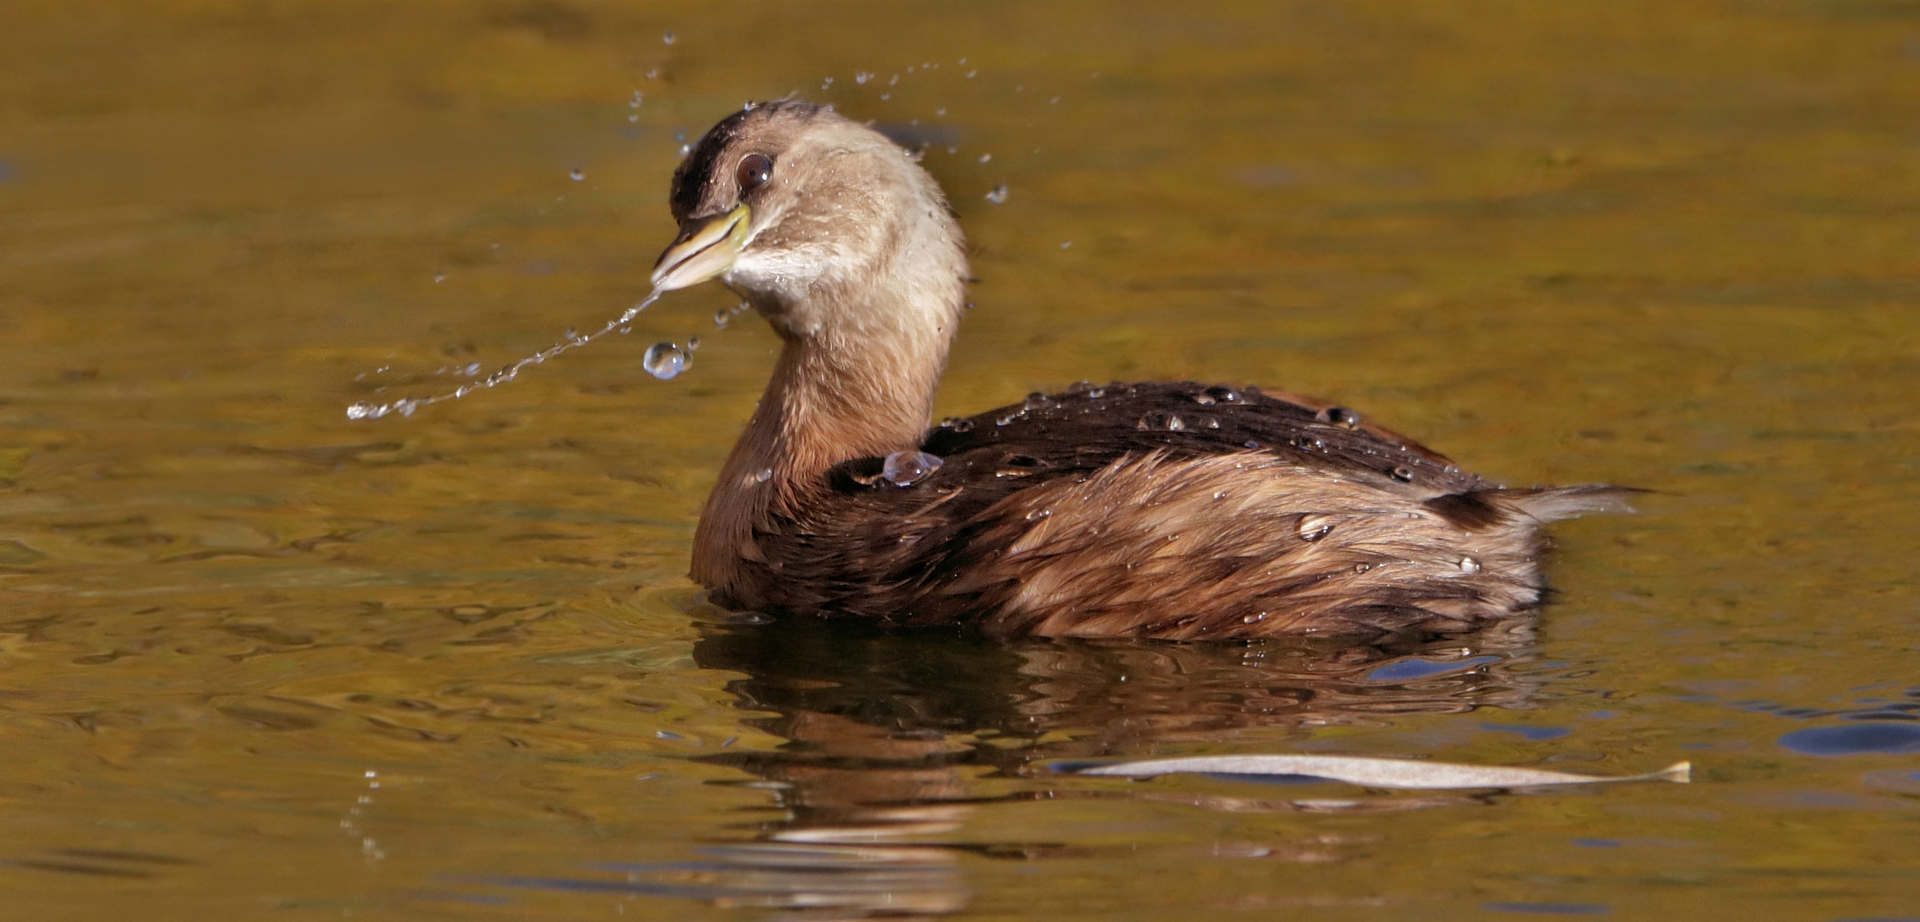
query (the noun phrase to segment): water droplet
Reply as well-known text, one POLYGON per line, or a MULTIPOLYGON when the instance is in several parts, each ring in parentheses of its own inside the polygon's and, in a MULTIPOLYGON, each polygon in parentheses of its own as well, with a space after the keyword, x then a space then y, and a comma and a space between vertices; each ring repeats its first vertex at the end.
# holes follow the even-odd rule
POLYGON ((725 328, 730 321, 732 312, 728 309, 720 309, 715 311, 713 318, 714 324, 720 328, 725 328))
POLYGON ((622 335, 629 335, 632 331, 632 327, 629 325, 622 325, 617 331, 622 335))
POLYGON ((1343 407, 1333 406, 1320 411, 1315 415, 1318 421, 1335 424, 1347 428, 1355 428, 1361 423, 1361 417, 1352 410, 1343 407))
POLYGON ((1463 556, 1459 563, 1459 567, 1462 572, 1467 575, 1474 575, 1479 573, 1482 568, 1481 564, 1476 558, 1469 556, 1463 556))
POLYGON ((937 471, 943 464, 942 458, 917 450, 905 450, 889 454, 883 462, 882 477, 890 483, 902 487, 910 486, 937 471))
POLYGON ((1060 248, 1064 250, 1070 248, 1072 245, 1072 241, 1064 241, 1060 244, 1060 248))
POLYGON ((684 371, 690 363, 690 357, 681 349, 671 342, 661 342, 649 347, 643 357, 643 368, 658 379, 667 380, 675 377, 684 371))
POLYGON ((1050 517, 1051 513, 1051 509, 1037 509, 1029 512, 1025 517, 1027 521, 1038 521, 1050 517))
POLYGON ((1356 563, 1352 569, 1354 573, 1365 573, 1371 570, 1374 565, 1369 563, 1356 563))
POLYGON ((947 111, 945 108, 936 108, 936 116, 945 116, 947 111))
POLYGON ((1106 396, 1106 389, 1103 387, 1095 387, 1090 389, 1086 393, 1087 399, 1098 399, 1106 396))
POLYGON ((978 159, 978 162, 984 164, 989 162, 992 160, 992 156, 991 152, 986 154, 982 154, 978 159))
POLYGON ((764 483, 770 480, 773 476, 773 472, 771 468, 762 468, 752 476, 756 483, 764 483))
POLYGON ((1328 535, 1333 530, 1334 524, 1331 516, 1315 514, 1303 515, 1298 522, 1298 534, 1301 539, 1309 543, 1317 542, 1328 535))
POLYGON ((1035 391, 1028 394, 1023 403, 1023 410, 1042 409, 1052 405, 1053 402, 1049 396, 1042 392, 1035 391))
POLYGON ((1390 477, 1396 481, 1404 483, 1410 483, 1414 476, 1414 472, 1410 467, 1404 466, 1397 466, 1388 472, 1390 477))
POLYGON ((966 78, 970 79, 976 76, 978 70, 970 70, 965 74, 966 78))
POLYGON ((682 157, 692 152, 692 145, 682 143, 677 151, 682 157))
POLYGON ((437 273, 433 276, 433 280, 436 284, 444 281, 447 276, 443 273, 437 273))
POLYGON ((941 422, 940 427, 957 432, 966 432, 971 431, 974 427, 973 421, 969 419, 956 417, 948 417, 941 422))
POLYGON ((1252 624, 1265 620, 1268 616, 1268 612, 1263 611, 1244 615, 1242 619, 1243 623, 1252 624))
POLYGON ((384 415, 382 408, 365 402, 360 402, 347 407, 347 417, 351 420, 374 418, 384 415))
POLYGON ((996 418, 996 426, 1004 426, 1025 417, 1025 410, 1023 409, 1014 413, 996 418))
POLYGON ((635 90, 629 104, 631 108, 636 109, 640 108, 643 102, 643 97, 642 92, 635 90))
POLYGON ((1217 400, 1211 394, 1202 393, 1193 396, 1193 400, 1197 403, 1203 406, 1211 406, 1216 404, 1217 400))
POLYGON ((822 88, 823 90, 829 88, 834 82, 835 78, 831 76, 826 76, 823 81, 822 88))
POLYGON ((1178 415, 1164 411, 1153 411, 1142 416, 1136 424, 1136 428, 1142 430, 1154 430, 1183 431, 1186 427, 1185 423, 1178 415))
POLYGON ((583 181, 585 177, 583 169, 575 168, 569 171, 569 178, 576 182, 583 181))
POLYGON ((1323 440, 1310 436, 1303 435, 1292 437, 1289 444, 1298 449, 1308 451, 1325 451, 1326 445, 1323 440))
POLYGON ((882 93, 879 97, 881 101, 885 101, 890 100, 891 94, 889 93, 882 93))
POLYGON ((676 36, 674 32, 670 31, 663 34, 663 42, 667 45, 673 45, 676 41, 676 36))
POLYGON ((1243 443, 1243 446, 1248 449, 1256 450, 1261 448, 1261 444, 1258 442, 1253 440, 1249 440, 1243 443))
POLYGON ((1007 187, 1003 184, 996 186, 986 194, 985 198, 990 202, 997 204, 1004 204, 1008 199, 1009 192, 1007 187))
POLYGON ((1219 500, 1226 498, 1229 494, 1225 491, 1217 491, 1212 495, 1212 499, 1219 500))
POLYGON ((866 84, 869 80, 873 78, 874 74, 867 72, 856 72, 855 77, 856 83, 860 85, 866 84))
POLYGON ((697 351, 702 343, 698 337, 690 337, 687 342, 686 349, 689 352, 697 351))
POLYGON ((1239 402, 1243 399, 1241 393, 1232 387, 1222 386, 1213 386, 1206 390, 1207 394, 1222 403, 1232 403, 1239 402))
POLYGON ((897 85, 899 80, 899 75, 895 74, 890 78, 888 86, 892 86, 897 85))

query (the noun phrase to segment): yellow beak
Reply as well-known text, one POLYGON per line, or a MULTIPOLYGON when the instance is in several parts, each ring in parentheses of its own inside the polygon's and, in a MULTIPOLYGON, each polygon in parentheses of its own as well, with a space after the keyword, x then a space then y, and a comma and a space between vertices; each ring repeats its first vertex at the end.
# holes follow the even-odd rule
POLYGON ((722 275, 729 270, 746 242, 749 228, 750 208, 742 202, 727 213, 690 221, 683 225, 680 235, 660 256, 652 272, 652 285, 660 292, 689 287, 722 275))

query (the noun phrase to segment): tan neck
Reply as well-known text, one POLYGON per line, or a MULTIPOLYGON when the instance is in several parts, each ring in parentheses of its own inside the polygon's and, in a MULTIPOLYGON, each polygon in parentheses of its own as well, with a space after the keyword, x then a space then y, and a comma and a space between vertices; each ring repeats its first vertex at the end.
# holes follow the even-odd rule
POLYGON ((941 322, 922 324, 928 314, 902 304, 903 310, 862 310, 867 322, 838 329, 796 332, 776 317, 773 324, 786 341, 767 389, 739 441, 735 445, 706 504, 696 535, 691 574, 695 580, 731 595, 741 561, 763 562, 753 535, 776 519, 796 517, 813 497, 829 488, 826 473, 835 465, 850 458, 881 456, 918 446, 924 436, 952 332, 953 308, 940 305, 941 322))

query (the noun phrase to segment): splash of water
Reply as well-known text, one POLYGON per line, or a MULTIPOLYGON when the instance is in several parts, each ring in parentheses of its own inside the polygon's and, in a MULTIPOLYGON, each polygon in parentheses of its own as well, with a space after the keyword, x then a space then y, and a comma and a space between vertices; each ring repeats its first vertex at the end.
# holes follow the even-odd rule
POLYGON ((404 398, 385 404, 357 402, 347 408, 346 415, 351 420, 377 419, 396 413, 409 417, 420 408, 445 401, 460 399, 477 390, 492 388, 514 380, 522 369, 543 362, 564 352, 583 346, 629 323, 662 296, 663 292, 656 289, 643 300, 631 307, 596 331, 583 335, 572 329, 568 330, 563 341, 493 372, 484 379, 466 384, 446 393, 417 398, 404 398))

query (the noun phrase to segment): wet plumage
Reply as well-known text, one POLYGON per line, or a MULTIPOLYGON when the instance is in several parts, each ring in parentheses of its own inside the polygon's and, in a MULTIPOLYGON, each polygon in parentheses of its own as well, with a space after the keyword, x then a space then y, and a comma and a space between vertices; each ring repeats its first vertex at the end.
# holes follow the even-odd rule
POLYGON ((1182 639, 1280 634, 1377 635, 1460 631, 1538 603, 1543 522, 1618 505, 1621 491, 1603 486, 1506 491, 1340 406, 1252 389, 1168 382, 1080 387, 927 429, 932 396, 963 306, 967 270, 961 235, 936 184, 905 153, 876 133, 820 107, 789 99, 737 112, 711 130, 676 172, 672 204, 683 231, 655 268, 655 286, 669 290, 717 277, 748 298, 786 342, 770 386, 710 495, 695 542, 693 574, 723 604, 791 616, 853 617, 900 625, 965 624, 996 635, 1131 636, 1182 639))

